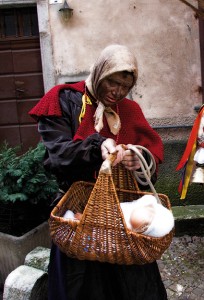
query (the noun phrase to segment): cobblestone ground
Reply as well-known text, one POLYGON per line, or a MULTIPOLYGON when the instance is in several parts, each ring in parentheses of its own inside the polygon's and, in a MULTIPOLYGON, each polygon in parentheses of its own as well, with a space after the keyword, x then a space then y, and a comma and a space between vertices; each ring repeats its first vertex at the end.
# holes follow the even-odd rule
MULTIPOLYGON (((161 274, 164 283, 167 290, 168 300, 204 300, 204 237, 188 236, 183 236, 181 237, 174 237, 174 238, 168 250, 165 252, 160 260, 158 260, 158 264, 161 274)), ((0 300, 2 300, 2 290, 0 290, 0 300)))
POLYGON ((188 236, 183 236, 181 237, 174 237, 174 238, 168 250, 162 256, 161 260, 158 260, 158 264, 164 284, 167 290, 168 298, 170 300, 175 300, 179 299, 182 300, 199 300, 204 299, 204 237, 188 236))

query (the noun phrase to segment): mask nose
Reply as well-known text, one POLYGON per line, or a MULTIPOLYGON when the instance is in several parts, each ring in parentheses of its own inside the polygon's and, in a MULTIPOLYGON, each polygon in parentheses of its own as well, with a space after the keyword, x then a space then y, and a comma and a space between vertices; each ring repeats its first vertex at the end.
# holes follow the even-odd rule
POLYGON ((114 88, 112 92, 112 93, 114 97, 114 98, 119 99, 121 98, 122 92, 122 87, 120 86, 118 86, 114 88))

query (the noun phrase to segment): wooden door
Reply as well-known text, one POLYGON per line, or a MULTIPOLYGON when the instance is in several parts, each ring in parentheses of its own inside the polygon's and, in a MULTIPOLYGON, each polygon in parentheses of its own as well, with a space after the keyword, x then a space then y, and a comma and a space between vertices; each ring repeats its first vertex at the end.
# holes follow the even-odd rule
POLYGON ((21 151, 24 152, 30 147, 35 147, 40 138, 37 132, 37 126, 33 119, 28 114, 28 112, 44 94, 41 59, 39 36, 37 16, 37 12, 36 7, 28 7, 26 8, 0 9, 0 13, 0 145, 6 140, 10 146, 21 146, 21 151))

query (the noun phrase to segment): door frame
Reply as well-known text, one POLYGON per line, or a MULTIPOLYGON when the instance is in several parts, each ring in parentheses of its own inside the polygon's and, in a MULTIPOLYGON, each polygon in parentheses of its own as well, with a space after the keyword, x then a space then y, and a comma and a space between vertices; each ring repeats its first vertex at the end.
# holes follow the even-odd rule
POLYGON ((56 81, 54 68, 54 64, 52 52, 52 38, 49 23, 49 1, 47 0, 2 0, 0 4, 0 8, 5 7, 18 7, 24 5, 36 5, 37 7, 38 22, 39 30, 40 45, 41 53, 42 68, 43 78, 44 89, 45 91, 46 92, 56 85, 56 81))

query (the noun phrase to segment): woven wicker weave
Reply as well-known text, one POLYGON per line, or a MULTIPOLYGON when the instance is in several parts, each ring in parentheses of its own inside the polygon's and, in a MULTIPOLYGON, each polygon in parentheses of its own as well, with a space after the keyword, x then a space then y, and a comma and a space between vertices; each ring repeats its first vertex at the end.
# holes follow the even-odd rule
MULTIPOLYGON (((169 246, 173 238, 174 228, 170 233, 163 237, 157 238, 144 235, 133 232, 127 228, 120 206, 120 202, 126 201, 132 201, 141 197, 146 194, 152 195, 152 193, 140 191, 132 172, 126 170, 121 164, 106 170, 100 170, 99 175, 95 184, 82 181, 74 183, 52 211, 49 220, 50 232, 53 242, 65 253, 70 257, 77 258, 81 260, 88 260, 130 265, 150 263, 160 258, 163 253, 169 246), (67 210, 72 210, 74 213, 79 212, 83 213, 81 221, 61 218, 67 210)), ((163 194, 158 194, 163 205, 171 210, 170 202, 167 196, 163 194)))

